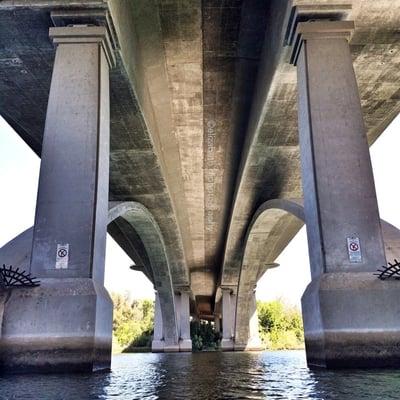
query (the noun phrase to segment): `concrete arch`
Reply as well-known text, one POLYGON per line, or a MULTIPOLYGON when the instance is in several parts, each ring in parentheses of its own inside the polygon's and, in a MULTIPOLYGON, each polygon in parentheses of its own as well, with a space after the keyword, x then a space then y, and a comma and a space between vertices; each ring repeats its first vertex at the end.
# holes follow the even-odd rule
POLYGON ((110 202, 108 222, 110 224, 118 218, 123 218, 137 233, 145 249, 151 268, 154 286, 157 291, 160 301, 161 313, 162 317, 164 341, 166 346, 173 346, 178 345, 178 329, 174 296, 169 260, 167 254, 166 248, 159 226, 149 211, 142 204, 135 202, 110 202))
MULTIPOLYGON (((304 208, 302 199, 275 199, 263 203, 256 211, 247 229, 238 287, 236 307, 235 330, 235 349, 245 349, 251 336, 251 332, 252 295, 258 281, 266 270, 277 265, 275 260, 298 232, 304 224, 304 208)), ((387 259, 391 260, 400 257, 400 230, 385 221, 381 220, 382 231, 387 259)))
MULTIPOLYGON (((120 220, 125 222, 118 224, 122 241, 121 246, 135 262, 143 262, 145 268, 144 272, 152 281, 159 297, 162 317, 164 342, 166 346, 178 346, 178 328, 175 307, 174 293, 168 256, 162 235, 158 225, 147 208, 136 202, 109 202, 108 227, 120 220)), ((0 261, 5 264, 26 269, 29 264, 33 234, 33 228, 31 227, 0 248, 0 261)))

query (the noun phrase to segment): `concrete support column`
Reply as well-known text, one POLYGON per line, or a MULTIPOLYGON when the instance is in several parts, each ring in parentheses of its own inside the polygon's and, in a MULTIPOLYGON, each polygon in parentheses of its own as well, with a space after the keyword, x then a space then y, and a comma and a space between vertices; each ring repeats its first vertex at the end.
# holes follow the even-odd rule
POLYGON ((257 308, 256 299, 256 288, 254 288, 251 297, 249 308, 250 313, 249 324, 249 339, 246 348, 246 350, 258 351, 263 349, 263 348, 259 334, 259 325, 257 308))
POLYGON ((256 288, 253 283, 249 288, 248 292, 246 292, 242 299, 241 303, 236 306, 241 308, 236 311, 235 334, 235 340, 234 347, 235 351, 261 351, 263 348, 259 335, 258 326, 259 328, 258 320, 258 316, 256 302, 256 288))
POLYGON ((44 278, 92 278, 103 285, 106 233, 108 214, 110 108, 109 103, 109 65, 111 53, 106 27, 50 27, 50 37, 57 46, 49 98, 43 142, 31 261, 31 274, 44 278))
POLYGON ((175 314, 177 330, 178 339, 178 341, 180 337, 181 323, 181 299, 180 292, 175 292, 174 294, 175 314))
POLYGON ((161 309, 159 296, 157 291, 155 292, 154 323, 154 331, 152 345, 152 351, 155 352, 163 352, 164 350, 163 333, 163 325, 161 309))
POLYGON ((234 349, 234 329, 236 306, 236 295, 232 288, 221 288, 222 294, 222 332, 221 349, 224 351, 229 351, 234 349))
POLYGON ((31 261, 31 273, 41 279, 41 287, 13 291, 5 309, 1 339, 2 365, 6 370, 25 371, 33 370, 66 371, 90 371, 109 368, 111 359, 112 302, 103 285, 106 235, 108 212, 109 144, 110 115, 109 108, 109 69, 113 62, 112 50, 106 27, 94 26, 50 27, 50 37, 57 46, 49 98, 43 142, 31 261))
POLYGON ((214 315, 214 329, 215 333, 220 333, 221 331, 221 320, 220 315, 214 315))
POLYGON ((294 11, 289 31, 289 40, 293 45, 292 62, 297 65, 298 87, 299 130, 305 215, 307 227, 312 281, 303 295, 302 305, 308 365, 313 366, 336 367, 355 367, 400 364, 400 352, 397 345, 400 339, 400 323, 395 316, 400 312, 400 306, 393 301, 395 291, 399 289, 377 280, 372 274, 377 268, 386 263, 370 157, 356 80, 348 41, 355 23, 349 21, 318 20, 313 22, 303 22, 306 18, 294 11))
POLYGON ((354 23, 350 21, 320 21, 298 24, 299 46, 297 59, 299 116, 299 128, 305 215, 309 240, 310 261, 313 279, 326 272, 375 272, 376 268, 385 263, 385 255, 371 163, 356 80, 348 40, 354 23), (361 249, 357 252, 349 252, 349 240, 353 241, 355 246, 361 249))
POLYGON ((187 299, 187 305, 186 302, 186 296, 179 293, 174 295, 174 307, 165 309, 167 313, 167 319, 163 314, 163 308, 161 305, 162 298, 156 290, 155 303, 154 326, 154 334, 152 344, 152 352, 168 352, 191 351, 190 328, 190 318, 188 296, 187 299), (170 323, 171 318, 168 318, 169 312, 172 312, 172 317, 175 317, 177 323, 173 337, 168 335, 168 330, 169 332, 172 326, 168 327, 164 324, 170 323))
POLYGON ((192 351, 192 344, 190 332, 190 305, 189 290, 181 290, 179 295, 180 299, 179 304, 180 302, 179 311, 179 327, 180 331, 179 340, 179 351, 192 351))

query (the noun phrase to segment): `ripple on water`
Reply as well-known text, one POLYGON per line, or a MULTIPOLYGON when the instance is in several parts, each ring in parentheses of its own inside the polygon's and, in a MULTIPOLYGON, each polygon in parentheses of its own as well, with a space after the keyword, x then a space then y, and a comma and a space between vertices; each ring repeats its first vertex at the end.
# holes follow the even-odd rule
POLYGON ((0 400, 12 399, 19 400, 72 400, 101 399, 154 400, 158 399, 175 400, 183 399, 198 400, 254 399, 317 400, 379 400, 400 399, 400 370, 371 370, 311 371, 306 367, 304 351, 289 351, 287 352, 235 353, 131 354, 114 356, 112 372, 93 374, 35 375, 7 376, 0 377, 0 400))

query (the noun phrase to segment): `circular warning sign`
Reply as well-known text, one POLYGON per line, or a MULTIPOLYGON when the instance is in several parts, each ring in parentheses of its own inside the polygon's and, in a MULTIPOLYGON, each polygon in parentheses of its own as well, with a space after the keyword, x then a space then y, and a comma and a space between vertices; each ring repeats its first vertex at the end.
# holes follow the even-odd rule
POLYGON ((361 263, 362 261, 362 256, 361 251, 360 240, 358 237, 354 236, 352 237, 348 237, 347 240, 347 245, 349 260, 352 263, 361 263))
POLYGON ((359 247, 357 243, 355 242, 351 242, 349 246, 350 250, 353 251, 358 251, 359 249, 359 247))
POLYGON ((60 258, 62 258, 66 256, 67 254, 67 250, 63 248, 62 248, 58 250, 58 253, 57 253, 60 258))
POLYGON ((69 244, 57 244, 56 261, 55 268, 58 269, 66 269, 68 268, 69 256, 69 244))

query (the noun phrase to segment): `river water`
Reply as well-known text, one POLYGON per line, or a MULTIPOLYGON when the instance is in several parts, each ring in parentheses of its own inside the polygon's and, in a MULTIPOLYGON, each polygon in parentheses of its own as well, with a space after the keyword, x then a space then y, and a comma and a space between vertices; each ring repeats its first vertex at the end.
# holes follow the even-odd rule
POLYGON ((231 399, 302 399, 375 400, 400 399, 400 370, 374 370, 310 371, 306 366, 304 351, 283 351, 279 352, 245 353, 223 353, 139 354, 117 355, 113 357, 112 372, 91 374, 38 375, 4 376, 0 378, 0 399, 68 400, 111 399, 165 399, 169 400, 182 399, 198 400, 231 399))

